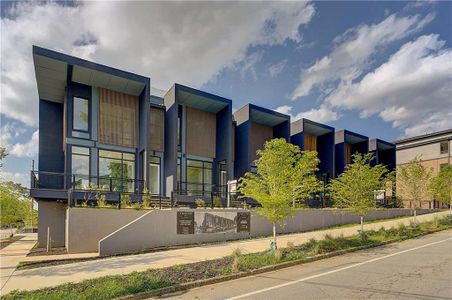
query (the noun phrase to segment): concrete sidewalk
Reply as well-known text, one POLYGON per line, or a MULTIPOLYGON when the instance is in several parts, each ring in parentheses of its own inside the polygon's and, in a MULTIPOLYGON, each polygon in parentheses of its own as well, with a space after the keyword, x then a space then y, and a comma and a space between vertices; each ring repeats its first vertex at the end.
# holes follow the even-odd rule
MULTIPOLYGON (((269 250, 270 238, 258 239, 237 241, 180 249, 170 250, 137 255, 114 257, 97 260, 53 266, 24 270, 17 270, 7 283, 2 292, 6 293, 16 289, 26 289, 30 290, 45 287, 53 286, 68 282, 78 282, 87 279, 109 275, 127 274, 136 271, 142 271, 152 268, 160 268, 180 264, 192 263, 207 260, 220 258, 231 254, 234 249, 240 248, 244 254, 269 250)), ((304 243, 312 238, 321 239, 327 234, 334 236, 342 235, 347 236, 356 234, 360 226, 353 226, 349 227, 285 235, 278 236, 278 244, 283 247, 290 241, 296 245, 304 243)), ((402 223, 408 226, 412 220, 412 217, 369 224, 365 225, 365 230, 395 227, 402 223)), ((430 221, 437 217, 447 216, 448 211, 423 215, 417 217, 418 222, 430 221)))
POLYGON ((24 259, 29 252, 37 242, 37 233, 31 234, 20 234, 23 238, 12 243, 1 250, 0 251, 0 273, 1 281, 0 293, 3 294, 4 292, 3 288, 8 282, 15 271, 17 264, 24 259))

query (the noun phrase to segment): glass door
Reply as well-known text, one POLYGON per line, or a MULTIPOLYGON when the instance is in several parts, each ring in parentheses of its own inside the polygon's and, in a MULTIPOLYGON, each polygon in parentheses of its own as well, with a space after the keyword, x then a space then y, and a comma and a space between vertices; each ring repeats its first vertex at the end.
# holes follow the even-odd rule
POLYGON ((160 194, 160 158, 158 157, 151 156, 149 160, 149 178, 150 182, 149 187, 149 192, 152 194, 160 194))

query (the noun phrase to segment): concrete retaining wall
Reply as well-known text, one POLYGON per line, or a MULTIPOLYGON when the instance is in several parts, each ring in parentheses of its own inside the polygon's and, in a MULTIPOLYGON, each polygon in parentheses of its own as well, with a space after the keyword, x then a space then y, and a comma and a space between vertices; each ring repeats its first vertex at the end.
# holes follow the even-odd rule
POLYGON ((67 236, 66 245, 68 253, 98 252, 98 244, 99 240, 111 233, 141 216, 147 212, 130 209, 124 209, 92 208, 70 208, 67 210, 66 235, 67 236))
MULTIPOLYGON (((171 210, 158 210, 149 212, 137 219, 101 239, 98 247, 100 255, 110 255, 122 253, 132 252, 159 247, 201 243, 232 240, 247 238, 251 237, 268 236, 272 234, 272 224, 262 217, 252 212, 250 226, 251 230, 250 233, 225 232, 219 233, 202 233, 187 235, 177 235, 176 219, 178 211, 194 211, 195 213, 210 212, 211 210, 182 209, 180 210, 175 209, 171 210)), ((359 223, 359 216, 338 210, 328 210, 306 210, 298 211, 293 217, 286 220, 285 227, 278 226, 277 233, 283 233, 301 232, 319 229, 327 227, 352 223, 359 223)), ((389 210, 376 210, 369 213, 364 220, 372 220, 390 218, 400 216, 407 216, 411 215, 411 210, 405 209, 391 209, 389 210)), ((425 209, 418 211, 418 215, 436 211, 425 209)), ((245 211, 247 210, 228 209, 220 211, 231 212, 245 211)))
POLYGON ((38 203, 38 247, 46 247, 47 243, 47 232, 49 226, 50 232, 51 247, 65 247, 65 222, 67 205, 61 202, 40 200, 38 203))

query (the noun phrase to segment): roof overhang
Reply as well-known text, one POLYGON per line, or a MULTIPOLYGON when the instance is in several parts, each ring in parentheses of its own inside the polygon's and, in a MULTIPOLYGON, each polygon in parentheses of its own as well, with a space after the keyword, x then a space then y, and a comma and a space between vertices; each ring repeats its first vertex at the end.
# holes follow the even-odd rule
POLYGON ((267 126, 272 127, 276 126, 284 122, 290 122, 290 116, 268 109, 258 106, 251 104, 247 104, 235 112, 234 115, 238 125, 248 120, 252 122, 267 126))
POLYGON ((232 100, 228 99, 212 94, 192 88, 178 84, 176 84, 176 98, 177 103, 191 107, 199 110, 217 113, 223 109, 228 106, 232 106, 232 100))
POLYGON ((296 121, 291 124, 291 135, 297 134, 301 132, 307 133, 307 134, 315 136, 321 136, 330 133, 334 132, 334 128, 308 119, 303 118, 296 121))
POLYGON ((362 135, 348 130, 341 130, 336 132, 335 137, 335 144, 344 142, 348 144, 355 144, 364 142, 368 142, 368 137, 362 135))
POLYGON ((47 49, 33 46, 33 58, 39 98, 50 101, 63 103, 64 99, 65 90, 68 80, 78 83, 104 88, 120 92, 137 96, 141 94, 146 85, 150 82, 149 78, 84 60, 47 49))
POLYGON ((377 139, 373 139, 369 141, 369 151, 377 151, 375 150, 381 151, 393 149, 395 149, 395 145, 389 142, 383 140, 377 139))

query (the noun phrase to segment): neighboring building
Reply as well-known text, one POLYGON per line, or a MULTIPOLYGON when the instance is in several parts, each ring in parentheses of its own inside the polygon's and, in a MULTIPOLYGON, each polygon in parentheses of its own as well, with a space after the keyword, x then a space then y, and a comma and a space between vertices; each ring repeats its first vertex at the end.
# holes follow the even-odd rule
POLYGON ((369 149, 369 138, 360 134, 346 130, 342 130, 335 133, 335 175, 337 176, 344 172, 345 169, 348 164, 352 163, 352 155, 356 153, 363 154, 368 153, 369 149))
MULTIPOLYGON (((246 105, 232 114, 232 100, 175 83, 168 91, 151 89, 150 78, 109 67, 39 47, 33 46, 33 58, 39 98, 39 143, 38 170, 32 170, 30 195, 38 201, 39 217, 39 231, 38 242, 42 245, 47 241, 47 229, 51 232, 52 246, 65 246, 71 234, 69 222, 66 218, 68 205, 95 200, 100 189, 107 201, 120 205, 121 199, 125 195, 133 201, 142 201, 145 189, 151 193, 151 201, 158 201, 159 205, 172 203, 193 204, 196 198, 201 198, 212 205, 214 197, 218 197, 225 203, 227 181, 239 178, 255 167, 256 151, 263 148, 265 142, 275 138, 283 138, 298 145, 304 150, 317 150, 320 159, 319 174, 331 178, 341 173, 355 151, 368 153, 368 138, 348 131, 337 132, 335 137, 334 128, 305 119, 293 122, 291 137, 290 116, 251 104, 246 105)), ((380 161, 391 166, 394 162, 388 151, 389 143, 377 140, 373 149, 380 161)))
POLYGON ((377 164, 381 164, 385 165, 388 169, 388 171, 393 171, 396 167, 396 148, 395 144, 379 139, 371 139, 369 142, 369 151, 374 155, 374 159, 370 164, 374 166, 377 164))
POLYGON ((247 104, 234 113, 234 119, 237 123, 235 133, 235 165, 234 170, 235 178, 239 178, 247 172, 252 170, 255 166, 254 162, 257 158, 256 151, 263 148, 265 142, 275 138, 283 138, 288 141, 290 140, 290 116, 274 111, 251 104, 247 104))
POLYGON ((335 142, 335 132, 334 128, 329 126, 306 119, 303 118, 291 123, 291 143, 299 146, 301 150, 314 150, 318 152, 318 157, 320 160, 318 173, 327 180, 329 178, 334 178, 335 174, 334 168, 335 168, 334 162, 335 142))
MULTIPOLYGON (((417 157, 422 161, 422 165, 432 171, 432 175, 436 176, 440 169, 451 164, 452 133, 452 129, 450 129, 434 133, 427 134, 405 139, 398 140, 393 143, 396 145, 396 156, 397 168, 406 164, 417 157)), ((441 205, 432 199, 430 199, 422 204, 423 207, 433 207, 437 208, 441 205)), ((409 203, 404 203, 405 206, 409 206, 409 203)))

